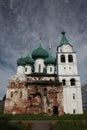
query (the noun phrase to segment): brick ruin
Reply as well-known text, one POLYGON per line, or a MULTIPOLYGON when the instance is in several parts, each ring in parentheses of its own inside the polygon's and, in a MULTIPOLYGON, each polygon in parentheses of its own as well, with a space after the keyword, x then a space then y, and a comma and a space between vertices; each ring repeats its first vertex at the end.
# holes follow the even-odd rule
POLYGON ((55 114, 62 115, 64 114, 63 101, 63 89, 62 84, 59 84, 57 80, 54 79, 54 77, 34 76, 28 76, 26 81, 12 81, 12 78, 9 82, 7 90, 7 94, 8 96, 6 97, 5 104, 4 113, 10 113, 15 114, 17 113, 22 114, 20 113, 29 114, 38 114, 42 113, 50 115, 55 114))

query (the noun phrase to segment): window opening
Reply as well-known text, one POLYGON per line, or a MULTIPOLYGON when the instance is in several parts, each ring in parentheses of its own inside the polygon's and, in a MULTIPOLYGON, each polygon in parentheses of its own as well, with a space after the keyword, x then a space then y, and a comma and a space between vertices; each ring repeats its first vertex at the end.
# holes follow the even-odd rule
POLYGON ((65 55, 61 55, 61 62, 65 62, 65 55))
POLYGON ((72 55, 68 55, 68 60, 69 62, 73 62, 73 56, 72 55))

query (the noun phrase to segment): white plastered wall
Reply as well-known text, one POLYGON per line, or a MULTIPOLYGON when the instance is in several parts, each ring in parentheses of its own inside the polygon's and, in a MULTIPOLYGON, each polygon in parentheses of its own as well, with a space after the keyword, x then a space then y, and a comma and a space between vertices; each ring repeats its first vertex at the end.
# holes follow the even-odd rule
POLYGON ((19 76, 24 74, 25 72, 25 67, 21 66, 18 66, 17 69, 17 75, 19 75, 19 76))
POLYGON ((74 87, 70 87, 66 86, 68 87, 64 87, 63 92, 64 101, 63 99, 64 108, 64 112, 67 114, 70 113, 68 114, 73 114, 73 110, 75 110, 75 114, 82 114, 83 113, 82 106, 82 102, 81 91, 81 87, 76 87, 78 88, 74 87), (73 99, 73 94, 75 94, 75 99, 73 99))

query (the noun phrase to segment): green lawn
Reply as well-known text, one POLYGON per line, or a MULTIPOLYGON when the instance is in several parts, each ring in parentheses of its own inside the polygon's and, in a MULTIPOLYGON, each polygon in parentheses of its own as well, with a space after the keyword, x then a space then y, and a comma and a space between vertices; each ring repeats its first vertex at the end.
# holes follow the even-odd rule
POLYGON ((56 130, 87 130, 87 121, 67 121, 69 122, 65 121, 59 121, 54 125, 56 126, 54 126, 56 130))
POLYGON ((23 121, 28 122, 30 120, 50 120, 51 122, 56 121, 54 122, 58 121, 57 122, 54 127, 57 129, 55 130, 87 130, 87 114, 77 115, 68 115, 70 114, 61 116, 54 115, 50 116, 41 114, 37 115, 21 114, 11 115, 13 114, 6 114, 0 113, 0 130, 24 130, 25 126, 27 125, 21 122, 23 121), (12 121, 15 123, 8 123, 8 121, 12 121), (15 122, 16 120, 16 124, 15 122))
POLYGON ((0 122, 0 130, 23 130, 25 126, 23 123, 12 123, 4 122, 0 122))
POLYGON ((18 114, 14 115, 10 114, 6 114, 0 113, 0 120, 79 120, 77 119, 82 120, 87 120, 87 114, 77 115, 68 115, 70 114, 61 116, 54 115, 50 116, 41 114, 37 115, 23 114, 18 114))

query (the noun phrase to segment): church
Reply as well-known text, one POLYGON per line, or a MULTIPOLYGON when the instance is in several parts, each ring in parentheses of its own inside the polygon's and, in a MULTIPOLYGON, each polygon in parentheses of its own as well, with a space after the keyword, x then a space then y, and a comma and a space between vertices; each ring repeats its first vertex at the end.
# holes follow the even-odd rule
POLYGON ((29 52, 25 57, 20 57, 17 61, 17 73, 14 75, 9 79, 6 93, 6 96, 4 108, 4 113, 19 114, 44 114, 51 115, 55 114, 59 115, 68 114, 81 114, 83 113, 82 102, 81 85, 80 80, 80 76, 78 75, 77 64, 76 54, 73 49, 73 47, 67 39, 65 32, 66 31, 62 31, 61 34, 61 40, 59 46, 57 46, 56 57, 53 57, 51 53, 50 53, 45 49, 41 43, 39 45, 31 54, 30 56, 29 52))

